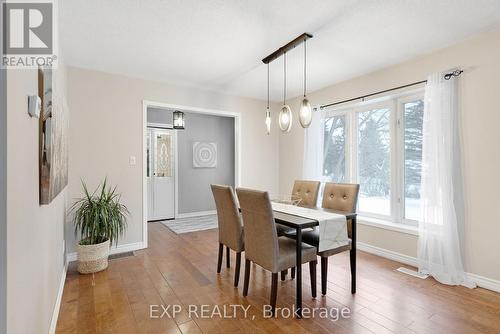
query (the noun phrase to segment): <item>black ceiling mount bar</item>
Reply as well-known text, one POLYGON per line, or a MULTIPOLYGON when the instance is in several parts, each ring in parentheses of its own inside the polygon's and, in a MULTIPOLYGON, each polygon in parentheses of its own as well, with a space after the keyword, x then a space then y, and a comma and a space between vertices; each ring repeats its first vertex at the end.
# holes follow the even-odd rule
POLYGON ((268 64, 278 58, 282 55, 291 50, 297 46, 301 44, 308 39, 313 37, 313 34, 304 33, 303 34, 297 37, 293 40, 272 53, 266 57, 262 59, 262 63, 268 64))
MULTIPOLYGON (((342 101, 321 105, 318 109, 322 109, 341 104, 351 102, 358 100, 363 100, 366 98, 385 93, 392 91, 401 89, 421 84, 427 83, 427 80, 424 80, 416 82, 396 87, 380 91, 357 97, 348 99, 342 101)), ((454 76, 459 76, 462 72, 463 74, 463 70, 455 70, 455 71, 445 74, 444 77, 445 80, 449 80, 454 76)))

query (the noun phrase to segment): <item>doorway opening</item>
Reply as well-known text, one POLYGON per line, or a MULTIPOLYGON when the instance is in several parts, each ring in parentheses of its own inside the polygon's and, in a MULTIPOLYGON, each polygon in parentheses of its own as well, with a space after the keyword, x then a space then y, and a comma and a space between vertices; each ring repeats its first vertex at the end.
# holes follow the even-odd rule
POLYGON ((167 104, 143 100, 143 241, 147 248, 147 237, 148 221, 157 221, 172 220, 181 222, 187 218, 215 214, 215 206, 211 195, 210 184, 215 183, 227 184, 236 187, 240 185, 240 113, 167 104), (173 130, 173 114, 176 110, 184 112, 185 130, 173 130))

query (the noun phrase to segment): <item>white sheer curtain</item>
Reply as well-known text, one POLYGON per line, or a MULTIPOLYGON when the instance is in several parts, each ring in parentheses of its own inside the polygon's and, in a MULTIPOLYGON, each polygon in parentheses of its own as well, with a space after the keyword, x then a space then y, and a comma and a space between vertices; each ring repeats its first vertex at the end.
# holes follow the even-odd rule
POLYGON ((458 77, 453 77, 449 80, 445 80, 442 73, 436 73, 429 76, 425 90, 425 107, 423 127, 422 179, 421 183, 422 217, 419 223, 418 256, 419 272, 433 276, 438 281, 444 284, 459 285, 474 287, 474 283, 470 282, 464 272, 463 266, 460 237, 463 226, 463 198, 460 162, 458 97, 458 77))
POLYGON ((322 180, 323 158, 324 116, 324 111, 318 110, 313 112, 313 118, 310 126, 305 130, 304 139, 303 173, 302 177, 306 180, 322 180))

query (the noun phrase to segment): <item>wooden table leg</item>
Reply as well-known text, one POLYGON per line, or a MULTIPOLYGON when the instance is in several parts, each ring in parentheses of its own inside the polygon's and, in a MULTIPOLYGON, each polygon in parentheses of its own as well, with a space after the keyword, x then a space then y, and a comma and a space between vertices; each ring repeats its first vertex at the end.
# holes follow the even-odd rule
POLYGON ((296 284, 296 316, 301 319, 302 313, 302 256, 302 231, 300 227, 296 227, 296 281, 295 279, 296 284))

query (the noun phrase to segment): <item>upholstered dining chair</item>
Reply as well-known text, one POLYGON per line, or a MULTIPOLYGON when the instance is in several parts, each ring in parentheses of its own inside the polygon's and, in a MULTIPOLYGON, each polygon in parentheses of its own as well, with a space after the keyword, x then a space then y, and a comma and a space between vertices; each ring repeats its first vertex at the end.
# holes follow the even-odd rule
MULTIPOLYGON (((295 198, 301 199, 297 206, 309 206, 313 207, 316 206, 320 185, 320 181, 300 180, 295 180, 294 185, 292 191, 292 199, 295 198)), ((294 233, 295 231, 289 227, 280 224, 276 224, 278 236, 285 236, 290 233, 294 233)), ((287 269, 281 273, 281 280, 285 280, 285 276, 287 275, 287 269)), ((295 266, 291 270, 291 276, 293 280, 295 277, 295 266)))
MULTIPOLYGON (((322 208, 352 213, 356 213, 356 209, 359 191, 359 184, 326 183, 323 191, 322 208)), ((347 228, 349 241, 348 245, 343 246, 323 252, 317 252, 321 259, 321 280, 322 294, 325 295, 327 290, 328 257, 346 251, 350 251, 351 286, 351 292, 355 294, 356 278, 356 253, 352 246, 353 235, 352 220, 347 220, 347 228)), ((319 245, 319 230, 315 229, 311 231, 304 231, 302 234, 302 242, 318 247, 319 245)), ((293 231, 286 234, 287 237, 295 238, 295 233, 293 231)))
MULTIPOLYGON (((320 185, 320 181, 300 180, 295 180, 294 185, 292 191, 292 199, 296 198, 301 201, 299 201, 298 206, 316 206, 320 185)), ((276 224, 278 236, 282 236, 294 229, 292 229, 280 224, 276 224)))
POLYGON ((224 246, 226 246, 226 264, 227 268, 230 268, 230 249, 236 252, 236 262, 234 280, 234 286, 237 287, 239 282, 240 269, 241 263, 241 253, 244 249, 243 227, 236 199, 233 191, 230 186, 212 184, 211 187, 216 205, 218 220, 219 244, 218 256, 217 273, 220 273, 221 269, 224 250, 224 246))
MULTIPOLYGON (((277 233, 271 204, 268 193, 249 189, 237 188, 236 190, 239 201, 244 223, 245 232, 244 236, 245 242, 245 263, 244 286, 243 295, 247 297, 250 277, 250 263, 254 262, 272 273, 270 304, 274 315, 277 297, 277 291, 278 273, 282 271, 295 266, 296 262, 296 245, 295 241, 285 237, 278 237, 277 233)), ((302 259, 303 263, 309 262, 311 282, 311 292, 313 297, 316 297, 316 247, 302 243, 302 259)))
POLYGON ((300 198, 299 206, 316 206, 320 185, 320 181, 300 180, 295 180, 294 185, 292 191, 292 195, 300 198))

